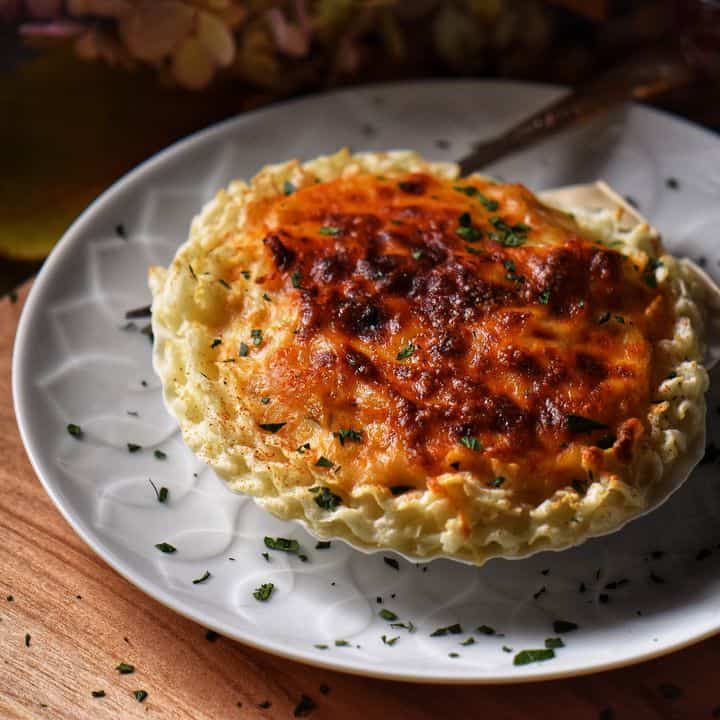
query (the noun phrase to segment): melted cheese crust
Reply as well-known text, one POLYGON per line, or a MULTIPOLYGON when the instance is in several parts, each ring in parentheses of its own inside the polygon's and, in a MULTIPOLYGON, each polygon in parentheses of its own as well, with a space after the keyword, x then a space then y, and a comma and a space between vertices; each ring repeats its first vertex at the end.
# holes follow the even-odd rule
POLYGON ((574 216, 543 204, 523 186, 499 184, 477 177, 456 180, 454 167, 428 164, 413 154, 354 156, 342 153, 301 166, 297 162, 265 169, 249 187, 237 182, 207 206, 168 272, 153 270, 155 359, 169 406, 180 422, 187 443, 236 489, 254 495, 275 514, 302 519, 317 536, 344 538, 359 546, 392 548, 419 558, 443 554, 479 563, 495 555, 513 556, 548 547, 562 547, 619 525, 649 504, 669 468, 703 430, 705 374, 699 363, 699 324, 678 301, 691 302, 678 265, 662 249, 650 227, 625 235, 608 217, 574 216), (685 381, 684 407, 660 401, 659 390, 679 376, 685 381))

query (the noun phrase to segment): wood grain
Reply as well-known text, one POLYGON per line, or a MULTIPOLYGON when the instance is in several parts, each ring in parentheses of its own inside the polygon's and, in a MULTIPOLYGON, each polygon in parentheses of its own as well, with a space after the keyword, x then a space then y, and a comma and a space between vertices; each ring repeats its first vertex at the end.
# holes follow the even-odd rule
POLYGON ((159 720, 211 720, 241 718, 291 718, 302 693, 317 703, 308 716, 315 719, 390 718, 401 720, 460 718, 515 720, 553 715, 574 720, 681 718, 711 718, 720 701, 720 636, 670 656, 629 668, 586 677, 520 686, 442 687, 366 679, 305 666, 257 651, 225 638, 207 641, 205 629, 161 606, 116 574, 79 539, 58 513, 33 473, 19 438, 12 407, 10 384, 11 346, 20 312, 28 287, 24 287, 18 302, 0 301, 0 661, 0 716, 3 720, 155 718, 159 720), (134 664, 135 673, 121 676, 114 668, 122 661, 134 664), (132 694, 139 688, 149 693, 142 704, 132 694), (679 688, 680 696, 670 699, 666 684, 679 688), (91 691, 105 690, 104 698, 92 698, 91 691), (614 714, 602 715, 605 708, 614 708, 614 714))

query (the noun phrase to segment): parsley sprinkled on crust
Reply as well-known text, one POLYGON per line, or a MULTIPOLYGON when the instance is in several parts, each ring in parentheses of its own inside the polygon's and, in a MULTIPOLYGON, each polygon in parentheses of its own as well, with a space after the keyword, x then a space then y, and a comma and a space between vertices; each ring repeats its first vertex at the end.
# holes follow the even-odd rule
POLYGON ((324 487, 312 487, 308 490, 315 495, 314 499, 316 504, 323 509, 332 511, 342 504, 342 498, 334 493, 327 487, 323 486, 324 487))
POLYGON ((339 440, 341 446, 344 446, 346 440, 356 442, 362 442, 362 431, 357 430, 350 428, 341 428, 332 434, 339 440))
POLYGON ((477 438, 469 436, 464 436, 460 438, 460 443, 469 449, 473 451, 478 452, 482 451, 483 447, 479 440, 477 438))
POLYGON ((399 361, 404 360, 410 357, 414 354, 415 349, 415 345, 411 342, 403 348, 397 353, 396 358, 399 361))
POLYGON ((285 422, 280 422, 276 423, 263 423, 259 424, 259 427, 264 430, 271 433, 277 433, 281 429, 288 423, 285 422))

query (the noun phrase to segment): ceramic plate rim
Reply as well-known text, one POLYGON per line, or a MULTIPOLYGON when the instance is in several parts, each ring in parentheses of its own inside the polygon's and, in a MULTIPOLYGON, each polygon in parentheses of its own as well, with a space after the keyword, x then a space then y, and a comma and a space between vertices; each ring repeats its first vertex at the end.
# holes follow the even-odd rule
MULTIPOLYGON (((180 615, 243 644, 284 658, 322 668, 362 676, 408 682, 431 682, 441 684, 506 684, 537 682, 578 676, 630 666, 668 654, 695 644, 720 632, 720 620, 678 641, 660 644, 657 649, 613 661, 591 662, 573 669, 539 670, 525 676, 498 673, 456 676, 445 671, 439 672, 428 671, 396 672, 357 666, 338 656, 326 661, 300 648, 289 649, 287 645, 273 640, 260 641, 206 615, 186 609, 181 598, 129 567, 81 517, 75 515, 65 502, 61 490, 52 479, 52 471, 42 463, 32 437, 28 395, 28 382, 23 361, 30 350, 32 319, 41 306, 54 278, 54 268, 79 245, 84 227, 95 213, 101 213, 128 186, 140 182, 158 166, 202 143, 209 142, 235 125, 282 107, 362 91, 386 91, 390 88, 411 85, 426 87, 470 84, 490 90, 496 86, 514 87, 519 91, 529 88, 556 92, 564 88, 553 84, 465 78, 435 79, 431 78, 388 83, 376 83, 311 94, 282 101, 228 118, 179 139, 130 170, 92 201, 73 222, 52 250, 34 281, 23 308, 15 337, 11 369, 11 381, 14 409, 21 438, 32 467, 45 490, 66 521, 88 546, 120 575, 143 592, 180 615)), ((716 134, 685 119, 657 109, 640 106, 645 112, 661 115, 714 142, 718 141, 716 134)))

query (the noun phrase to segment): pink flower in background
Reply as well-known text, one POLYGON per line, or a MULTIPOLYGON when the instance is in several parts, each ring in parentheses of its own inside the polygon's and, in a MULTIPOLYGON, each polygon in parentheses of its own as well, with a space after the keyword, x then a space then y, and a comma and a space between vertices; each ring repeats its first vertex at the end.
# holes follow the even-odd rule
POLYGON ((295 8, 297 23, 292 23, 287 20, 283 11, 275 6, 266 12, 271 31, 278 49, 284 54, 294 57, 303 57, 307 55, 310 49, 311 35, 311 28, 304 0, 296 0, 295 8))

